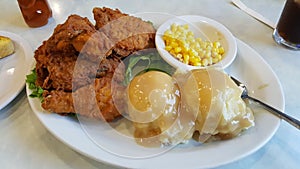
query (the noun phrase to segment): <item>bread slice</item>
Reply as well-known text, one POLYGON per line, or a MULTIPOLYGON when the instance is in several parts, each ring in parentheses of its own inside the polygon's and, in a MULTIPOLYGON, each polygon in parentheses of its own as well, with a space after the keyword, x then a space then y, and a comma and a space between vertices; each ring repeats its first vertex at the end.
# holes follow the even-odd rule
POLYGON ((0 37, 0 59, 10 55, 13 53, 14 53, 14 45, 11 39, 7 37, 1 36, 0 37))

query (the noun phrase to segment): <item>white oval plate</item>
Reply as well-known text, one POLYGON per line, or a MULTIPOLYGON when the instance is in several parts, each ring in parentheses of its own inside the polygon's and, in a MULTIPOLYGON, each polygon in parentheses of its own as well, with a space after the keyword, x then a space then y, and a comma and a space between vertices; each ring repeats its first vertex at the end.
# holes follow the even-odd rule
POLYGON ((0 59, 0 77, 1 81, 0 86, 1 91, 0 92, 0 110, 13 100, 19 93, 23 88, 25 83, 25 77, 32 64, 32 57, 33 53, 31 48, 27 42, 22 38, 20 36, 13 33, 8 32, 4 31, 0 31, 0 36, 5 36, 11 38, 14 44, 15 48, 15 52, 11 55, 4 58, 0 59))
MULTIPOLYGON (((245 132, 240 136, 230 140, 217 142, 201 145, 196 145, 191 142, 183 146, 176 147, 165 153, 153 157, 137 159, 123 157, 110 153, 96 144, 91 140, 89 135, 84 131, 78 121, 71 118, 46 112, 41 107, 38 99, 33 99, 28 96, 29 102, 33 111, 45 127, 56 137, 64 143, 80 153, 98 161, 121 167, 132 168, 207 168, 220 166, 240 159, 256 151, 269 141, 277 130, 280 124, 280 119, 261 109, 255 109, 256 126, 245 132)), ((237 78, 245 82, 255 97, 259 98, 280 110, 284 110, 284 101, 283 92, 279 81, 269 65, 263 60, 261 56, 243 42, 237 39, 238 49, 237 58, 226 71, 237 78)), ((114 140, 115 137, 114 132, 107 129, 103 134, 106 136, 107 144, 120 149, 135 151, 140 151, 135 149, 136 145, 131 143, 132 147, 125 147, 117 145, 124 140, 114 140)), ((31 93, 27 85, 27 96, 31 93)), ((102 133, 98 131, 100 136, 102 133)))

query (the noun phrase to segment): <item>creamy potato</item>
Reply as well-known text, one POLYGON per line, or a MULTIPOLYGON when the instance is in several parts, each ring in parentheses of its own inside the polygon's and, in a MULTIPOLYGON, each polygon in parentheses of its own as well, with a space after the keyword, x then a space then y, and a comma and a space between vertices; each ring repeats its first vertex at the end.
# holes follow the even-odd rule
POLYGON ((200 142, 206 142, 211 140, 228 139, 236 136, 244 130, 254 125, 254 117, 251 109, 247 107, 245 103, 241 98, 242 89, 237 86, 224 72, 216 69, 200 69, 185 73, 177 73, 172 77, 165 73, 157 71, 150 71, 135 77, 130 83, 127 90, 128 113, 134 125, 134 135, 138 143, 147 146, 153 146, 172 145, 184 142, 192 138, 200 142))
POLYGON ((187 118, 188 113, 180 113, 180 91, 176 80, 167 74, 159 71, 149 71, 134 78, 130 83, 128 87, 128 112, 131 119, 133 121, 135 130, 134 135, 137 141, 141 144, 148 146, 157 146, 175 144, 191 138, 192 134, 191 128, 194 126, 195 117, 190 116, 192 119, 187 118))
POLYGON ((194 111, 199 112, 195 124, 195 129, 194 138, 200 142, 204 142, 210 139, 228 139, 237 136, 242 130, 247 129, 252 126, 254 126, 254 117, 251 109, 246 106, 245 102, 241 99, 242 89, 237 86, 228 75, 227 75, 222 71, 215 69, 203 69, 199 70, 193 70, 188 78, 186 83, 183 88, 182 93, 187 93, 191 97, 187 100, 187 104, 191 106, 194 105, 194 111), (198 92, 194 92, 196 88, 198 92), (192 88, 194 91, 190 91, 192 88))

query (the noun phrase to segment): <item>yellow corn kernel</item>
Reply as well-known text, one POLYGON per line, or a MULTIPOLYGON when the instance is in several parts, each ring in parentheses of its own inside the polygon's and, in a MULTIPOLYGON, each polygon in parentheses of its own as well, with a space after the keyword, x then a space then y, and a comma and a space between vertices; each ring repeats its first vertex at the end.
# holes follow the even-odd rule
POLYGON ((187 54, 184 54, 183 57, 183 62, 186 64, 190 63, 189 62, 189 58, 191 57, 187 54))
POLYGON ((212 53, 216 52, 214 53, 218 53, 218 48, 213 47, 211 51, 212 53))
POLYGON ((212 61, 212 63, 216 63, 220 60, 217 58, 213 58, 212 61))
POLYGON ((178 43, 177 43, 174 41, 172 41, 169 45, 173 48, 174 48, 178 47, 178 43))
POLYGON ((173 48, 171 46, 167 46, 164 48, 168 51, 169 51, 173 48))
POLYGON ((214 42, 213 45, 214 48, 219 48, 221 46, 220 42, 214 42))
POLYGON ((205 55, 206 58, 210 58, 211 56, 211 52, 209 51, 207 51, 205 55))
POLYGON ((173 41, 174 43, 174 38, 166 38, 165 42, 166 44, 167 45, 172 43, 173 41))
POLYGON ((209 43, 206 47, 206 51, 207 50, 211 51, 212 49, 212 47, 209 43))
POLYGON ((186 39, 187 42, 189 43, 193 42, 193 37, 191 36, 187 36, 186 39))
POLYGON ((186 43, 185 42, 182 46, 182 52, 188 52, 190 50, 190 46, 186 43))
POLYGON ((225 53, 225 51, 223 47, 218 48, 219 50, 219 54, 221 54, 221 55, 225 53))
POLYGON ((174 50, 175 49, 172 49, 168 52, 174 56, 176 56, 176 54, 174 50))
POLYGON ((194 37, 194 33, 192 31, 188 31, 187 34, 187 36, 191 36, 194 37))
POLYGON ((201 42, 203 42, 201 38, 196 38, 196 41, 200 43, 201 42))
POLYGON ((208 62, 208 65, 210 65, 214 62, 212 62, 212 57, 208 57, 210 58, 207 58, 208 62))
POLYGON ((172 32, 176 32, 177 28, 177 23, 176 25, 175 23, 171 25, 171 30, 172 32))
POLYGON ((193 43, 190 43, 190 47, 192 50, 196 49, 196 47, 195 43, 191 42, 193 43))
POLYGON ((201 49, 200 46, 200 45, 197 41, 193 44, 195 44, 195 49, 198 50, 196 49, 201 49))
POLYGON ((176 57, 178 59, 182 59, 182 54, 177 54, 176 57))
POLYGON ((202 66, 201 63, 202 62, 197 62, 196 64, 195 62, 193 66, 202 66))
POLYGON ((179 30, 176 32, 184 33, 185 29, 183 26, 179 26, 177 29, 179 30))
POLYGON ((186 30, 190 29, 189 28, 189 26, 190 25, 187 24, 183 25, 183 28, 186 30))
POLYGON ((164 36, 171 36, 172 34, 171 30, 166 30, 164 34, 164 36))
POLYGON ((174 49, 175 53, 177 53, 181 52, 182 48, 181 50, 181 47, 177 47, 174 49))
POLYGON ((198 51, 198 55, 200 58, 204 58, 205 56, 205 52, 203 50, 199 50, 201 51, 198 51))
POLYGON ((177 31, 174 33, 174 38, 177 39, 178 39, 183 36, 182 33, 183 32, 177 31))
POLYGON ((211 56, 214 58, 216 58, 218 54, 217 52, 213 51, 211 56))
POLYGON ((223 59, 222 58, 222 57, 219 53, 216 58, 219 60, 223 59))
POLYGON ((178 43, 179 42, 182 44, 186 43, 185 42, 185 38, 183 37, 178 37, 177 41, 178 39, 178 43))
POLYGON ((168 36, 166 35, 165 35, 162 37, 164 41, 167 41, 168 40, 168 36))
POLYGON ((198 56, 198 52, 195 51, 197 50, 192 49, 189 51, 189 55, 194 57, 198 56))
POLYGON ((195 66, 196 65, 199 63, 201 64, 201 60, 197 57, 190 57, 189 63, 190 61, 191 65, 195 66))
POLYGON ((202 41, 200 42, 199 42, 202 49, 206 49, 206 43, 202 41))
POLYGON ((207 66, 208 64, 208 60, 206 58, 202 60, 202 64, 203 66, 207 66))

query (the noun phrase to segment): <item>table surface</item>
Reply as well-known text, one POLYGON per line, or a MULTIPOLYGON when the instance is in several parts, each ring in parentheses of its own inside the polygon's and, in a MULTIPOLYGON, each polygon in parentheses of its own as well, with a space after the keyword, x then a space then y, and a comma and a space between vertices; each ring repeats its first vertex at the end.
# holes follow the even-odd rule
MULTIPOLYGON (((49 0, 53 13, 53 19, 45 26, 38 28, 31 28, 27 27, 23 20, 16 0, 1 0, 0 5, 0 30, 9 31, 19 35, 26 39, 34 50, 46 39, 51 35, 56 25, 65 21, 68 15, 75 13, 92 19, 92 15, 91 11, 93 7, 100 7, 104 6, 114 8, 118 8, 124 12, 128 13, 149 12, 162 12, 177 15, 193 14, 206 16, 216 20, 223 24, 239 39, 243 41, 260 54, 272 68, 277 75, 282 85, 286 102, 285 111, 296 118, 300 119, 300 105, 297 97, 300 93, 299 85, 300 83, 300 51, 295 51, 287 49, 276 44, 272 38, 272 29, 251 17, 236 7, 228 0, 184 0, 186 1, 174 0, 165 1, 159 0, 144 1, 142 0, 106 0, 96 1, 74 0, 69 1, 53 0, 49 0)), ((47 130, 36 117, 31 109, 27 99, 25 90, 21 90, 23 91, 10 103, 0 111, 0 167, 3 168, 42 169, 53 168, 84 168, 88 169, 101 168, 114 168, 111 166, 95 161, 76 152, 61 142, 50 133, 47 130)), ((297 129, 282 121, 278 130, 270 141, 260 149, 252 154, 240 160, 220 167, 221 168, 284 168, 288 169, 299 168, 300 160, 300 133, 297 129)), ((247 6, 257 11, 274 22, 277 22, 285 0, 242 0, 247 6)), ((4 79, 1 79, 1 83, 4 83, 4 79)))

